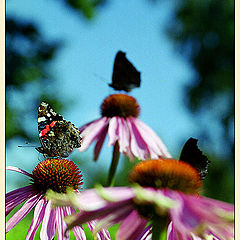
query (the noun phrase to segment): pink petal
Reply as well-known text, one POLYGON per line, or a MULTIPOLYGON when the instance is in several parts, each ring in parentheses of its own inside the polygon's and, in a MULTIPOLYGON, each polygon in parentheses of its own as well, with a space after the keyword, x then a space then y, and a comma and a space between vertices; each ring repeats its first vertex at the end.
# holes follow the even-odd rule
MULTIPOLYGON (((79 206, 77 206, 83 210, 89 211, 96 210, 100 208, 105 207, 108 202, 101 197, 98 192, 94 189, 89 189, 77 194, 79 206)), ((103 194, 109 198, 113 202, 117 202, 129 200, 133 199, 135 196, 135 194, 131 188, 125 187, 116 187, 118 188, 112 187, 108 187, 110 188, 105 188, 102 190, 102 194, 103 194)))
POLYGON ((152 129, 147 125, 138 119, 132 117, 131 119, 133 120, 137 128, 144 139, 153 150, 159 156, 163 156, 169 158, 171 158, 172 157, 170 153, 168 151, 166 147, 162 141, 152 129))
POLYGON ((211 205, 217 207, 215 208, 220 208, 226 211, 233 212, 234 212, 234 205, 229 203, 224 202, 217 200, 205 197, 203 197, 202 196, 201 201, 204 203, 208 205, 211 204, 211 205))
MULTIPOLYGON (((76 240, 86 240, 85 232, 84 231, 82 227, 81 226, 77 226, 72 229, 72 230, 76 240)), ((66 214, 65 216, 74 214, 75 213, 76 213, 74 209, 69 207, 67 207, 65 208, 66 214)))
POLYGON ((170 240, 180 240, 183 238, 178 238, 178 237, 175 231, 174 230, 172 222, 170 222, 169 226, 168 224, 167 235, 167 239, 170 240))
POLYGON ((6 202, 11 200, 25 192, 26 193, 31 193, 33 192, 33 188, 32 185, 28 185, 30 186, 24 186, 26 187, 19 188, 10 192, 6 194, 6 202))
POLYGON ((109 122, 108 133, 109 139, 108 146, 114 145, 117 140, 118 140, 119 136, 118 118, 116 117, 112 117, 109 122))
POLYGON ((95 119, 97 120, 94 120, 90 122, 89 122, 86 124, 85 124, 81 127, 79 129, 80 134, 90 125, 95 122, 99 120, 100 119, 95 119))
POLYGON ((6 224, 6 232, 10 231, 10 230, 20 222, 31 210, 37 203, 42 197, 42 196, 43 195, 39 194, 37 195, 36 195, 27 200, 21 208, 10 218, 6 224))
POLYGON ((96 210, 86 212, 84 211, 80 211, 74 218, 68 226, 68 229, 70 229, 74 227, 74 226, 78 226, 86 222, 87 222, 91 221, 95 219, 99 219, 103 218, 103 224, 98 224, 99 228, 107 228, 108 225, 112 225, 120 221, 125 218, 125 217, 133 208, 132 204, 128 201, 121 201, 123 202, 109 203, 104 207, 103 208, 99 208, 96 210), (109 216, 109 219, 106 217, 109 216))
POLYGON ((32 177, 32 174, 30 174, 27 172, 19 168, 10 166, 7 166, 6 169, 7 170, 15 171, 28 176, 31 177, 32 177))
POLYGON ((5 208, 6 212, 6 216, 18 205, 29 198, 35 195, 36 195, 36 191, 34 191, 31 185, 29 186, 28 186, 21 188, 15 190, 6 194, 6 200, 5 198, 6 204, 5 208))
POLYGON ((34 237, 39 226, 43 219, 47 203, 45 199, 43 197, 37 204, 35 208, 33 218, 29 229, 26 238, 26 240, 34 240, 34 237))
POLYGON ((152 160, 153 158, 157 158, 162 155, 164 154, 161 154, 161 150, 158 146, 154 140, 154 138, 152 138, 151 133, 150 131, 145 131, 145 129, 139 124, 140 122, 141 121, 137 119, 132 117, 131 119, 138 131, 146 143, 147 144, 152 160))
POLYGON ((81 152, 87 149, 92 142, 99 137, 99 135, 102 131, 102 129, 107 127, 109 119, 105 117, 104 117, 97 120, 96 120, 89 125, 81 132, 82 140, 82 145, 78 150, 81 152))
POLYGON ((125 120, 125 119, 119 117, 118 119, 119 131, 119 141, 118 139, 119 145, 119 151, 122 153, 127 152, 127 149, 130 145, 130 136, 129 129, 125 120))
POLYGON ((130 148, 131 147, 127 147, 126 152, 122 153, 125 155, 129 157, 130 159, 130 161, 134 161, 135 157, 130 148))
MULTIPOLYGON (((187 232, 183 231, 183 228, 181 231, 177 231, 174 226, 172 222, 170 222, 170 223, 167 230, 167 239, 170 240, 191 240, 195 239, 191 237, 194 235, 189 231, 187 232)), ((202 239, 197 239, 200 240, 202 239)))
POLYGON ((72 230, 76 240, 86 240, 86 236, 84 230, 81 228, 83 227, 77 226, 72 229, 72 230))
POLYGON ((97 160, 101 150, 103 144, 107 133, 108 131, 108 129, 107 128, 103 128, 101 133, 100 133, 94 149, 94 161, 96 161, 97 160))
POLYGON ((121 224, 120 228, 118 230, 116 237, 117 239, 126 240, 134 240, 138 239, 138 238, 144 230, 145 227, 147 223, 147 220, 139 216, 136 210, 133 210, 123 221, 121 224))
POLYGON ((66 228, 67 225, 66 224, 64 221, 64 217, 63 208, 61 207, 57 207, 55 208, 56 216, 56 225, 57 239, 59 240, 63 240, 67 239, 68 240, 70 236, 69 235, 68 233, 65 237, 64 234, 64 232, 66 228))
POLYGON ((45 211, 45 215, 43 219, 42 226, 40 233, 40 238, 44 240, 50 240, 54 238, 55 232, 55 228, 56 214, 55 209, 51 209, 51 202, 50 200, 47 204, 45 211))
POLYGON ((131 146, 131 152, 137 157, 142 160, 147 158, 149 156, 149 152, 147 144, 145 142, 140 134, 131 118, 127 118, 127 123, 130 131, 131 141, 130 140, 131 146))
POLYGON ((142 233, 142 234, 139 238, 138 240, 151 240, 152 238, 152 229, 151 225, 150 225, 146 227, 142 233))
MULTIPOLYGON (((100 231, 96 234, 97 240, 111 240, 111 238, 109 232, 105 229, 101 229, 101 231, 100 231)), ((87 222, 87 225, 91 232, 93 232, 96 224, 98 222, 94 220, 93 221, 87 222)))
POLYGON ((229 238, 233 237, 233 232, 234 230, 233 225, 217 214, 218 211, 221 210, 214 202, 216 200, 210 199, 203 197, 199 197, 192 195, 186 195, 182 193, 177 193, 179 192, 169 190, 164 192, 171 198, 178 202, 179 206, 170 210, 171 217, 176 234, 182 234, 184 238, 189 237, 190 232, 197 234, 196 229, 199 224, 205 223, 205 229, 206 233, 211 232, 218 237, 222 237, 229 238))

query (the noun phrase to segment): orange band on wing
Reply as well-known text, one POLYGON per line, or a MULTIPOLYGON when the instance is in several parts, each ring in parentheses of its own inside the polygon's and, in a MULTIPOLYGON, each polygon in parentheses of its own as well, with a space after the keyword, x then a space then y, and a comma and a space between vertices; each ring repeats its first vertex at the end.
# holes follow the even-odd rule
POLYGON ((50 125, 46 125, 45 129, 42 130, 40 134, 40 135, 42 138, 45 134, 46 136, 46 133, 50 131, 50 126, 52 128, 57 122, 58 121, 53 121, 50 125))

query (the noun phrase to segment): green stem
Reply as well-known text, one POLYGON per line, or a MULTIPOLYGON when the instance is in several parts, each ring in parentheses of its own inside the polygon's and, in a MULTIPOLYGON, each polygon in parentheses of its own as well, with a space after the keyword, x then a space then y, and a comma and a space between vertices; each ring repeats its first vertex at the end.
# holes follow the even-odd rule
POLYGON ((166 239, 166 226, 167 218, 158 216, 155 216, 152 221, 152 240, 162 240, 166 239))
POLYGON ((109 172, 107 186, 112 186, 114 185, 115 175, 117 167, 119 160, 120 155, 118 142, 116 141, 115 145, 114 146, 113 151, 112 160, 109 172))

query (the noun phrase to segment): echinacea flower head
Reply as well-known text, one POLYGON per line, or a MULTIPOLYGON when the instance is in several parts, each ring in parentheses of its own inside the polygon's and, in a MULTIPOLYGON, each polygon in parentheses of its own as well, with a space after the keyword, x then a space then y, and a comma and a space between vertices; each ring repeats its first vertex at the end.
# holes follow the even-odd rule
MULTIPOLYGON (((21 208, 6 222, 6 232, 10 231, 13 228, 34 208, 33 218, 26 237, 28 240, 33 239, 39 226, 42 223, 40 234, 40 239, 45 240, 50 240, 54 238, 56 228, 57 239, 69 239, 70 236, 68 232, 64 234, 66 227, 66 223, 64 222, 64 218, 69 215, 76 213, 73 207, 58 207, 52 210, 52 202, 47 200, 45 196, 47 191, 51 189, 53 191, 57 193, 66 193, 67 189, 71 188, 73 192, 79 191, 83 182, 81 173, 75 164, 69 160, 56 158, 52 159, 51 158, 43 161, 38 164, 31 174, 25 171, 15 167, 7 167, 7 170, 16 171, 29 177, 31 181, 30 185, 20 188, 6 194, 6 216, 16 207, 21 203, 25 202, 21 208)), ((86 237, 82 226, 77 226, 73 228, 73 233, 76 239, 81 240, 86 239, 86 237)), ((97 239, 111 239, 107 231, 104 230, 98 233, 97 239)), ((87 223, 88 227, 92 230, 96 222, 92 221, 87 223)))
MULTIPOLYGON (((68 230, 87 221, 96 219, 100 220, 96 226, 95 231, 96 232, 104 227, 108 227, 117 223, 121 223, 115 238, 119 240, 130 240, 159 239, 159 233, 167 230, 167 240, 224 239, 233 239, 234 235, 233 214, 234 208, 232 204, 227 203, 201 196, 199 194, 202 184, 198 171, 187 163, 178 160, 161 158, 140 162, 135 166, 129 176, 130 180, 134 185, 131 187, 118 187, 95 189, 90 189, 76 195, 74 198, 70 196, 65 201, 65 205, 75 206, 83 210, 68 221, 68 230)), ((57 199, 52 198, 53 202, 58 202, 57 199)))
POLYGON ((136 157, 142 160, 149 158, 167 157, 171 157, 171 156, 163 142, 161 140, 151 128, 137 118, 140 112, 140 107, 135 98, 126 94, 114 94, 107 97, 103 102, 101 106, 101 113, 102 117, 83 126, 79 130, 83 140, 82 145, 79 149, 79 151, 84 151, 96 140, 96 144, 94 150, 94 160, 97 160, 104 141, 107 134, 109 138, 108 146, 114 146, 117 142, 119 146, 119 152, 129 157, 132 159, 136 157))

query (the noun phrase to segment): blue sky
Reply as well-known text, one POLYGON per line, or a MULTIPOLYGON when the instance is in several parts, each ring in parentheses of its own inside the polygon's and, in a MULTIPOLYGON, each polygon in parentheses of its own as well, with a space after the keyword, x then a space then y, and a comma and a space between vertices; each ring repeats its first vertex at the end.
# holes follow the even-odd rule
MULTIPOLYGON (((184 141, 191 136, 198 138, 198 130, 197 123, 185 107, 184 102, 184 86, 190 82, 194 72, 184 57, 180 55, 173 44, 166 35, 166 29, 172 19, 173 7, 173 1, 160 1, 154 4, 144 0, 137 1, 131 0, 127 1, 111 1, 97 11, 96 17, 89 22, 67 7, 60 1, 50 1, 44 0, 38 1, 26 0, 16 1, 7 1, 7 15, 22 18, 36 23, 46 40, 63 40, 64 44, 53 63, 49 67, 57 83, 56 92, 63 98, 74 100, 73 104, 62 114, 64 118, 73 122, 76 126, 80 126, 89 121, 100 118, 99 107, 103 99, 114 92, 107 84, 111 81, 113 63, 116 52, 121 50, 126 52, 128 58, 141 73, 142 79, 141 88, 133 90, 130 94, 137 99, 141 107, 140 119, 146 123, 155 130, 165 143, 173 156, 177 157, 184 141)), ((14 165, 31 172, 37 161, 32 158, 38 158, 38 154, 29 148, 22 149, 16 148, 17 142, 9 144, 7 152, 7 165, 14 165)), ((99 165, 110 165, 111 151, 105 146, 98 163, 89 165, 95 168, 99 165)), ((35 112, 31 128, 37 133, 37 123, 35 112)), ((15 183, 11 180, 12 174, 8 173, 8 186, 15 183)), ((91 149, 81 156, 92 156, 92 147, 91 149)))

